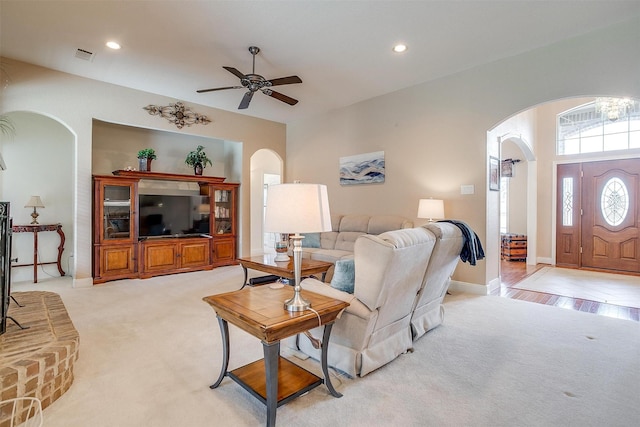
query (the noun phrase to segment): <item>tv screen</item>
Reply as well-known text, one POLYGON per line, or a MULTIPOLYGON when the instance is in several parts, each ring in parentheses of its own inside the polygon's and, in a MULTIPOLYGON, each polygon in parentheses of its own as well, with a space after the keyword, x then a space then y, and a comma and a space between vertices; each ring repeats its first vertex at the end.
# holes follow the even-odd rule
POLYGON ((191 195, 160 195, 140 194, 139 199, 139 238, 187 236, 206 234, 210 233, 209 220, 209 196, 191 195))

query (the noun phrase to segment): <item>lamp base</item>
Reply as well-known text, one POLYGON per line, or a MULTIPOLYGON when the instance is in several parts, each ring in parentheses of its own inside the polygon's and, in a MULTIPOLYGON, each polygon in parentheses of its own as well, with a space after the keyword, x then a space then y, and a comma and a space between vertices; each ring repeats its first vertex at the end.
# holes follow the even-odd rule
POLYGON ((37 219, 39 215, 35 209, 34 207, 34 211, 31 214, 32 220, 31 224, 33 225, 34 224, 38 225, 39 224, 37 220, 37 219))
POLYGON ((294 312, 299 312, 307 310, 311 307, 311 303, 301 297, 300 292, 296 291, 291 299, 284 302, 284 307, 287 311, 294 312))
POLYGON ((288 262, 290 259, 286 252, 284 253, 277 253, 274 259, 274 261, 279 262, 288 262))

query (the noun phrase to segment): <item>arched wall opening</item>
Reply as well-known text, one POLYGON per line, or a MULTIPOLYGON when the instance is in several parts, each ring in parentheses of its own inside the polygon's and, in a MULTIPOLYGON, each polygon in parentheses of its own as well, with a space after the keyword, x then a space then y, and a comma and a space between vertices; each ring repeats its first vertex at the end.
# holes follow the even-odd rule
MULTIPOLYGON (((557 115, 572 108, 594 101, 596 96, 585 96, 553 100, 533 106, 509 117, 487 132, 487 163, 489 156, 500 156, 500 149, 503 142, 512 143, 520 149, 524 158, 528 161, 527 174, 527 228, 528 246, 527 263, 532 265, 540 263, 554 265, 556 249, 555 237, 556 227, 556 166, 561 163, 618 159, 640 156, 640 148, 625 150, 560 156, 556 154, 556 134, 557 115)), ((500 285, 499 272, 500 258, 499 193, 487 189, 486 195, 487 211, 487 234, 486 238, 487 246, 496 249, 487 255, 487 275, 489 292, 500 285)))
MULTIPOLYGON (((33 209, 23 207, 32 195, 40 196, 45 208, 38 208, 38 224, 61 224, 65 237, 65 248, 62 255, 61 266, 67 276, 74 276, 75 269, 74 254, 77 246, 76 231, 76 209, 75 190, 77 177, 76 168, 76 154, 77 136, 66 124, 55 118, 38 112, 24 111, 15 111, 6 114, 15 127, 15 135, 3 135, 0 150, 7 168, 0 173, 0 198, 11 203, 10 208, 14 225, 30 224, 32 220, 30 215, 33 209)), ((12 237, 12 258, 19 260, 15 264, 32 264, 34 257, 33 235, 29 233, 14 233, 12 237)), ((38 234, 38 262, 49 262, 56 261, 60 240, 57 233, 46 233, 38 234)), ((12 282, 33 281, 33 268, 26 267, 12 267, 12 282)), ((38 281, 60 276, 56 264, 38 266, 38 281)))
POLYGON ((250 166, 251 170, 250 183, 251 210, 250 215, 251 243, 251 255, 258 255, 264 253, 265 249, 269 242, 266 241, 263 229, 263 208, 265 205, 265 185, 283 182, 283 160, 275 151, 268 149, 259 149, 250 157, 250 166))

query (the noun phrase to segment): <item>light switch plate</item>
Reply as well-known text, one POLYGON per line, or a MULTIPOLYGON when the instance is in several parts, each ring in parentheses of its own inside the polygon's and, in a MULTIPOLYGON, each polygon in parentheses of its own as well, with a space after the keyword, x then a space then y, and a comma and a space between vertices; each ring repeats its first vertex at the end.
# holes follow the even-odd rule
POLYGON ((474 185, 461 185, 461 194, 465 195, 466 194, 473 194, 475 193, 475 189, 474 185))

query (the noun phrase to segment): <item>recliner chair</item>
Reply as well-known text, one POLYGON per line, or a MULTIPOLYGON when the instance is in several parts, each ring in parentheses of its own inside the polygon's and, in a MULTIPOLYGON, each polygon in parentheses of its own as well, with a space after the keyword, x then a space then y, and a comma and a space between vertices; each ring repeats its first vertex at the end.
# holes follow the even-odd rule
MULTIPOLYGON (((314 279, 302 280, 303 296, 305 289, 351 303, 334 324, 328 349, 328 364, 352 376, 363 376, 393 360, 413 347, 410 323, 417 295, 423 284, 426 269, 437 241, 434 234, 425 227, 388 231, 379 235, 363 235, 356 240, 354 248, 355 272, 355 285, 353 294, 337 290, 324 283, 314 279)), ((320 359, 320 350, 315 348, 309 340, 300 337, 300 350, 316 359, 320 359)), ((321 327, 310 331, 316 337, 322 337, 321 327)))

